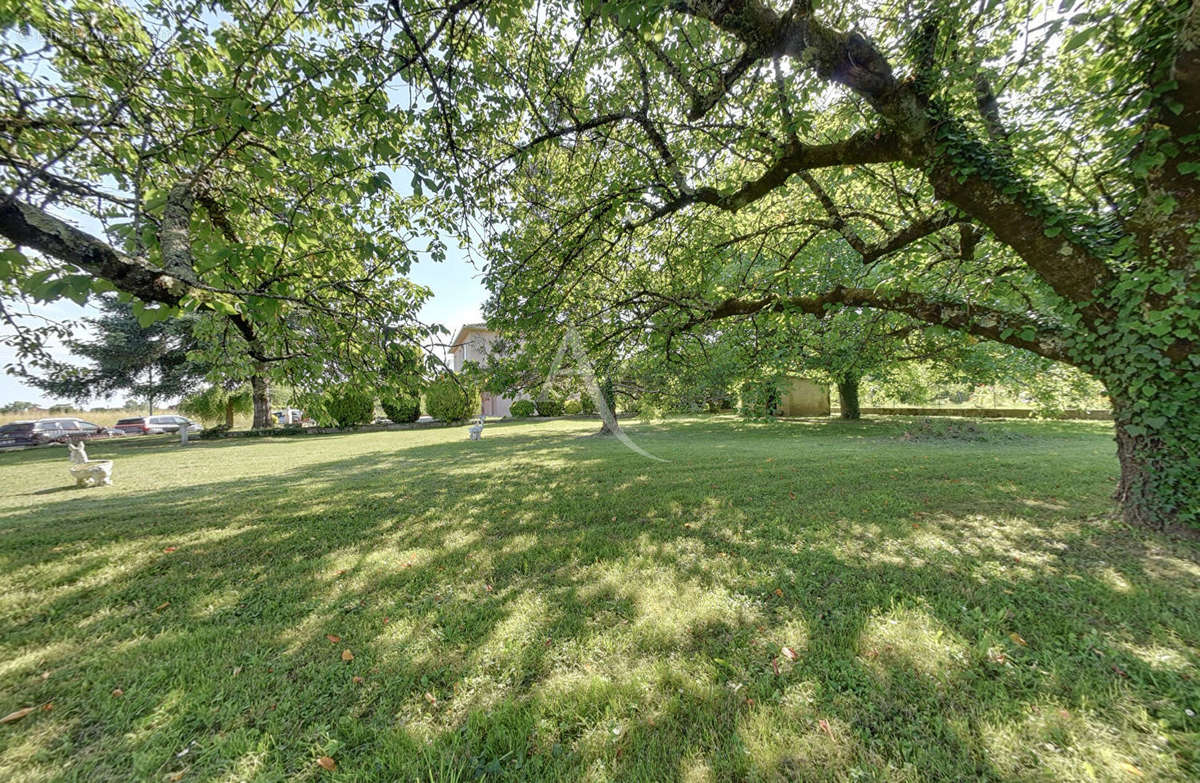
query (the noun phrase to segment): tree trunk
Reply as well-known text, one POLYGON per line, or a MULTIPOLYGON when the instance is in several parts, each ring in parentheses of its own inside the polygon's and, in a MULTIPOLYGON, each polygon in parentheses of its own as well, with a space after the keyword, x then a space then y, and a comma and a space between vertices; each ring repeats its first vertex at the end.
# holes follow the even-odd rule
POLYGON ((602 420, 602 426, 597 435, 603 436, 616 434, 620 429, 616 416, 614 383, 612 377, 605 377, 600 383, 598 388, 600 399, 596 402, 604 404, 597 404, 597 410, 602 420))
POLYGON ((859 389, 860 379, 856 376, 845 376, 837 382, 841 410, 840 418, 850 420, 857 420, 861 418, 859 399, 859 389))
POLYGON ((252 428, 257 429, 273 428, 274 422, 271 412, 270 389, 268 379, 259 372, 251 376, 251 381, 253 401, 253 419, 252 428))
POLYGON ((232 429, 234 425, 234 404, 232 399, 227 399, 225 403, 225 425, 227 429, 232 429))
POLYGON ((1125 521, 1130 524, 1160 530, 1181 524, 1196 527, 1200 522, 1200 413, 1192 407, 1183 407, 1174 419, 1160 415, 1154 406, 1132 404, 1118 397, 1113 397, 1117 452, 1121 473, 1115 496, 1125 521))

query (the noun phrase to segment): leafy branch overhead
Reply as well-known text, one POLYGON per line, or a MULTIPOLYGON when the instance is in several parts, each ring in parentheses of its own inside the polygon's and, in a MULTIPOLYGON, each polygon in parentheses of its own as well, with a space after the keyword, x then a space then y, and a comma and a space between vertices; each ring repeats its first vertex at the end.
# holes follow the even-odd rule
MULTIPOLYGON (((413 261, 431 247, 436 258, 445 251, 429 240, 444 228, 424 197, 403 195, 390 185, 402 156, 405 110, 386 90, 391 74, 364 79, 364 58, 379 50, 389 31, 377 14, 348 3, 313 4, 295 9, 231 2, 219 19, 195 15, 188 4, 168 3, 134 10, 118 3, 40 5, 5 23, 0 71, 0 234, 12 243, 0 268, 5 293, 45 301, 65 296, 81 302, 91 294, 113 290, 137 300, 143 319, 167 318, 182 310, 207 310, 221 319, 205 349, 243 367, 242 378, 264 369, 299 386, 327 376, 373 376, 391 351, 418 344, 429 332, 414 316, 428 291, 405 277, 413 261)), ((9 306, 14 331, 36 331, 9 306)), ((31 337, 20 344, 26 357, 36 354, 38 342, 31 337)))
POLYGON ((582 325, 595 351, 672 350, 676 335, 725 329, 729 321, 872 307, 1075 365, 1105 385, 1114 403, 1123 473, 1119 494, 1129 520, 1154 524, 1196 517, 1200 446, 1200 317, 1197 254, 1200 88, 1200 12, 1194 2, 1064 2, 1042 11, 1018 4, 936 0, 894 7, 729 0, 559 2, 398 3, 392 9, 425 56, 404 73, 429 96, 419 127, 437 154, 440 181, 472 184, 461 211, 479 226, 489 252, 490 316, 516 333, 566 320, 582 325))

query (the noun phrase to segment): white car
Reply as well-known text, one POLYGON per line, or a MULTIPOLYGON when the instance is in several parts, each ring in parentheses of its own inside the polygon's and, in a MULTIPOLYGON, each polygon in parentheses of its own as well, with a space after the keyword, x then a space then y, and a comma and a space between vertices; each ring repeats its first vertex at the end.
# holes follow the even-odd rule
POLYGON ((175 433, 179 431, 181 427, 186 427, 190 433, 198 432, 202 429, 199 424, 181 416, 169 415, 160 415, 156 416, 123 418, 119 420, 113 428, 126 434, 152 434, 175 433))

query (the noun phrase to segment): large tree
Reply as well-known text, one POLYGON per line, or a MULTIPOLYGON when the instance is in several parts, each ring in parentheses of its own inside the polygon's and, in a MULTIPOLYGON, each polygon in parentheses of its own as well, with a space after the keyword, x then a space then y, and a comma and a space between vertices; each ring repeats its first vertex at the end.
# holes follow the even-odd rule
POLYGON ((85 366, 75 363, 56 349, 53 356, 38 358, 36 371, 26 376, 33 385, 58 397, 66 397, 80 401, 124 391, 146 401, 149 413, 153 414, 156 401, 179 397, 192 391, 202 380, 208 368, 191 360, 187 354, 198 346, 192 332, 195 318, 174 318, 143 325, 135 315, 131 303, 113 296, 99 298, 100 315, 84 319, 89 337, 74 337, 66 340, 64 346, 73 356, 87 360, 85 366))
POLYGON ((905 4, 687 0, 403 3, 396 50, 418 66, 405 73, 426 89, 428 138, 441 141, 446 172, 477 186, 468 212, 504 218, 486 223, 495 312, 520 319, 576 319, 610 332, 679 328, 774 311, 824 314, 844 308, 884 309, 1077 366, 1104 383, 1113 401, 1121 475, 1118 496, 1128 521, 1155 525, 1200 521, 1200 285, 1197 225, 1200 216, 1200 9, 1195 0, 1068 0, 1048 8, 1014 0, 918 0, 905 4), (833 236, 860 259, 858 272, 838 282, 810 272, 820 257, 802 251, 814 235, 833 236))
POLYGON ((416 238, 435 234, 426 198, 402 196, 390 186, 390 167, 398 163, 405 117, 389 73, 380 73, 371 61, 391 32, 372 9, 341 0, 265 4, 232 0, 214 7, 177 0, 131 6, 114 0, 59 0, 0 8, 0 235, 12 244, 0 250, 0 286, 11 339, 23 353, 37 352, 37 326, 19 318, 12 298, 84 300, 94 292, 115 289, 136 297, 145 320, 192 308, 219 314, 221 337, 243 355, 256 392, 255 426, 270 423, 267 383, 272 376, 299 386, 355 376, 372 377, 395 346, 416 343, 424 332, 413 316, 428 291, 404 278, 418 250, 443 254, 440 243, 416 238))

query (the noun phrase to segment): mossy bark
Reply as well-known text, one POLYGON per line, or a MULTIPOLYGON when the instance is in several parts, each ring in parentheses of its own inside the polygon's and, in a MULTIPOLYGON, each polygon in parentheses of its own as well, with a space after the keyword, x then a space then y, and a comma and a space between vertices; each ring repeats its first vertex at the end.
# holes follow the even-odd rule
POLYGON ((857 420, 861 418, 859 398, 859 391, 860 379, 855 376, 846 376, 837 382, 841 412, 840 418, 850 420, 857 420))
POLYGON ((253 419, 252 428, 257 429, 271 428, 275 425, 271 412, 270 387, 269 381, 265 375, 257 373, 251 377, 253 405, 253 419))

